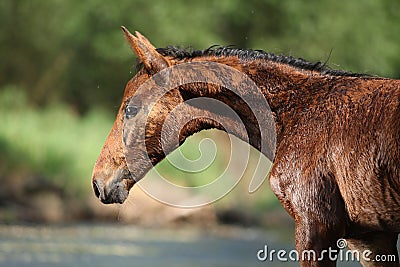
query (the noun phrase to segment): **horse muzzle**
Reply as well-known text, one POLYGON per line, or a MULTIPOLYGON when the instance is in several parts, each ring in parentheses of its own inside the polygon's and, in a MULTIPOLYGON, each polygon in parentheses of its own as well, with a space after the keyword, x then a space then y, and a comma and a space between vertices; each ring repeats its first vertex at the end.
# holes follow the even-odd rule
POLYGON ((107 175, 105 174, 94 174, 92 178, 94 192, 97 198, 99 198, 102 203, 107 204, 118 203, 122 204, 127 198, 131 189, 135 183, 135 181, 129 171, 124 169, 120 169, 107 175))

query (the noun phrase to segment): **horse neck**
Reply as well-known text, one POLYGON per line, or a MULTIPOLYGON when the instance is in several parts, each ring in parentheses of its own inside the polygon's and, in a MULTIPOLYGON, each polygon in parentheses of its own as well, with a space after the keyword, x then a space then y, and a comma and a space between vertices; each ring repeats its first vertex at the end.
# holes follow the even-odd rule
POLYGON ((288 128, 291 124, 295 124, 300 114, 327 98, 330 93, 332 87, 340 84, 352 78, 343 76, 338 76, 324 75, 316 71, 302 70, 286 64, 264 61, 263 63, 255 62, 255 64, 250 64, 243 70, 246 74, 250 75, 253 80, 262 91, 274 115, 278 142, 280 141, 283 129, 288 128))
POLYGON ((250 74, 253 80, 261 89, 271 108, 271 110, 278 114, 294 109, 304 108, 317 101, 328 93, 328 84, 344 78, 343 77, 337 76, 322 75, 320 72, 304 70, 285 64, 266 61, 262 64, 249 65, 244 71, 248 75, 250 74))
MULTIPOLYGON (((285 124, 293 123, 299 111, 306 109, 315 102, 325 96, 328 90, 328 81, 336 78, 333 76, 324 76, 317 72, 303 71, 291 66, 283 64, 265 61, 252 61, 254 62, 242 64, 239 68, 242 72, 246 74, 257 84, 268 103, 274 116, 277 136, 277 140, 279 143, 282 129, 284 129, 285 124)), ((196 96, 200 96, 213 98, 223 102, 234 108, 241 120, 241 121, 205 110, 192 110, 187 113, 208 114, 209 120, 204 120, 200 123, 196 123, 189 127, 183 131, 183 140, 188 136, 200 131, 204 129, 215 128, 228 132, 249 143, 261 152, 261 137, 259 121, 253 115, 254 111, 246 106, 245 102, 236 96, 230 91, 215 91, 206 89, 201 91, 201 93, 187 96, 189 98, 196 96), (245 126, 244 131, 240 124, 245 126), (227 125, 230 127, 223 127, 227 125)), ((268 112, 264 110, 257 110, 258 113, 268 112)))

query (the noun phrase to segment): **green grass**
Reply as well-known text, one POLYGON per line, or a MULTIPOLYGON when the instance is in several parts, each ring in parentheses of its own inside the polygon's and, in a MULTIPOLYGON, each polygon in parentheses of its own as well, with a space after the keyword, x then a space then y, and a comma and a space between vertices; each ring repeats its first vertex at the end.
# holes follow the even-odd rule
POLYGON ((66 106, 59 105, 38 109, 29 106, 29 102, 17 87, 8 87, 0 90, 0 116, 1 120, 0 131, 0 142, 1 154, 0 175, 10 177, 22 173, 26 175, 43 177, 50 182, 63 188, 67 188, 68 193, 82 195, 90 190, 90 179, 93 165, 100 151, 102 145, 112 125, 112 117, 108 114, 99 110, 93 110, 83 117, 78 116, 74 111, 66 106))
POLYGON ((226 163, 226 150, 224 138, 212 131, 203 131, 187 139, 183 145, 169 155, 168 155, 166 160, 164 160, 157 165, 156 169, 162 176, 175 183, 182 186, 200 186, 208 184, 223 173, 226 163))

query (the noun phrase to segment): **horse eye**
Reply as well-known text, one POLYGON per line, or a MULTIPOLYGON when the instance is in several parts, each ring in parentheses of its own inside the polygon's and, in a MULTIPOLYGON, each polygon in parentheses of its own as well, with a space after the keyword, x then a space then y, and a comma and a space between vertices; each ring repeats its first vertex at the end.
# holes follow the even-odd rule
POLYGON ((137 115, 138 111, 139 111, 139 107, 129 105, 127 106, 126 107, 124 113, 126 119, 128 119, 132 118, 137 115))

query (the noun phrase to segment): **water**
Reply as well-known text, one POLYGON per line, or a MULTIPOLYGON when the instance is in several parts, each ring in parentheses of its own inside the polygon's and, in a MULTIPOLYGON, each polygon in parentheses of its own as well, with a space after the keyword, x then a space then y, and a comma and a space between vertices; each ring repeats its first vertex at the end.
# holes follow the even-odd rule
MULTIPOLYGON (((0 227, 0 265, 9 267, 16 266, 21 267, 28 266, 32 267, 41 266, 89 267, 132 266, 155 267, 162 266, 166 267, 201 266, 231 267, 240 266, 299 266, 296 262, 261 261, 257 260, 257 252, 267 244, 269 248, 290 250, 295 248, 288 239, 284 242, 278 241, 286 238, 273 232, 250 229, 217 227, 210 230, 192 228, 170 229, 145 229, 131 226, 115 225, 80 225, 58 226, 4 226, 0 227)), ((353 263, 341 264, 338 266, 360 266, 353 263)))

